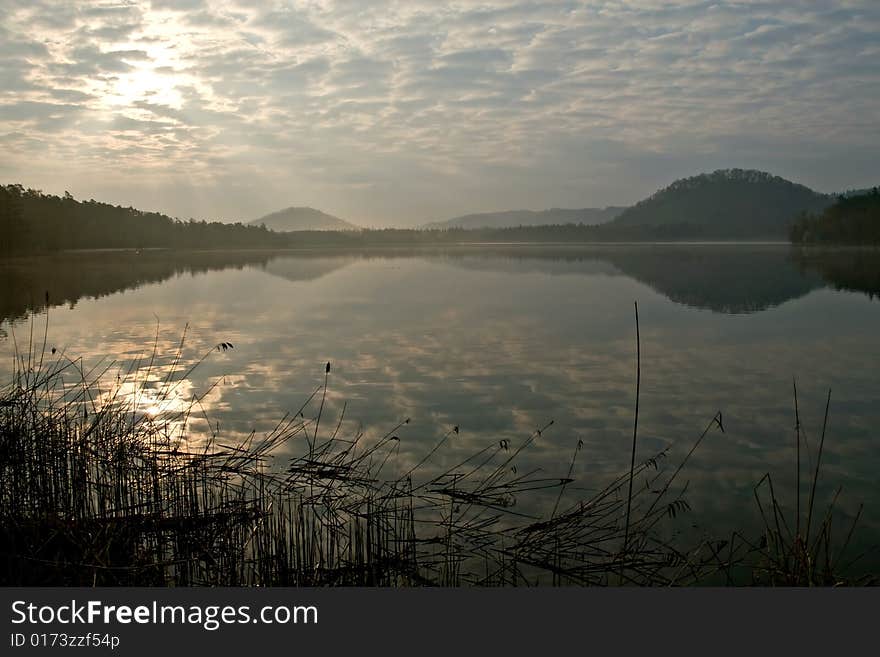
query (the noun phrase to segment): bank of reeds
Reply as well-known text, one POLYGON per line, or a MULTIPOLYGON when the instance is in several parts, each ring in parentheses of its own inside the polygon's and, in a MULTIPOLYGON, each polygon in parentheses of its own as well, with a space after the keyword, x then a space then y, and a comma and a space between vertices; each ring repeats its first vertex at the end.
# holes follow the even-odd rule
MULTIPOLYGON (((197 443, 188 440, 186 419, 199 409, 199 398, 169 414, 144 414, 137 396, 155 368, 156 353, 123 376, 112 376, 109 367, 85 372, 81 361, 35 346, 33 337, 17 357, 13 380, 0 394, 0 578, 5 585, 269 586, 274 585, 360 586, 684 585, 702 583, 845 584, 832 553, 831 510, 814 520, 814 484, 805 526, 791 529, 767 477, 770 502, 762 505, 767 531, 756 539, 734 534, 729 541, 701 540, 689 547, 672 543, 665 523, 690 509, 680 475, 691 455, 711 432, 724 431, 720 413, 710 421, 683 462, 672 468, 658 467, 666 452, 639 462, 589 496, 572 501, 569 486, 581 443, 573 444, 566 477, 553 478, 516 468, 519 458, 552 422, 515 444, 501 439, 438 473, 432 459, 459 431, 454 427, 402 476, 388 476, 388 462, 400 458, 398 433, 408 419, 371 441, 362 434, 344 435, 342 418, 322 418, 331 367, 301 409, 281 419, 272 431, 231 444, 215 433, 197 443), (524 501, 538 492, 556 502, 539 518, 524 501)), ((167 399, 185 377, 179 352, 152 396, 167 399)), ((216 349, 234 348, 224 341, 216 349)))

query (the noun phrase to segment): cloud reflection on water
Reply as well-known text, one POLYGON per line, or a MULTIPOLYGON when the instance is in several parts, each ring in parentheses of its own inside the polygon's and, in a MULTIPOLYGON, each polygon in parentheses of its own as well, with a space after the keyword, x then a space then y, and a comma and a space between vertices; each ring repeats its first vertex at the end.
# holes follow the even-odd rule
MULTIPOLYGON (((160 323, 159 354, 172 355, 185 325, 189 326, 181 360, 192 363, 222 340, 236 344, 234 350, 213 353, 187 380, 196 396, 216 386, 203 406, 212 425, 218 422, 227 441, 270 430, 285 412, 296 411, 323 380, 324 362, 333 362, 324 426, 331 428, 347 403, 342 432, 365 431, 365 440, 378 437, 408 416, 413 423, 401 430, 400 457, 388 466, 401 472, 417 462, 453 424, 462 430, 437 456, 437 467, 453 465, 477 449, 506 440, 515 445, 552 418, 556 422, 523 457, 522 468, 541 468, 545 476, 563 475, 576 442, 585 441, 575 471, 579 488, 594 488, 626 467, 632 428, 635 344, 632 301, 640 302, 643 374, 638 456, 645 457, 671 443, 679 458, 718 409, 724 413, 726 434, 710 436, 688 468, 694 512, 686 521, 734 528, 751 502, 751 487, 767 470, 775 471, 784 490, 793 478, 792 377, 799 381, 802 414, 812 440, 820 424, 826 388, 835 388, 823 491, 837 482, 846 486, 845 509, 876 498, 874 440, 880 414, 875 402, 880 379, 872 366, 880 356, 880 307, 864 295, 826 290, 817 274, 801 273, 780 248, 706 247, 695 255, 680 247, 656 250, 618 248, 594 251, 566 248, 529 256, 528 251, 391 252, 371 255, 288 255, 236 269, 178 272, 166 280, 50 311, 51 343, 93 361, 110 354, 123 368, 152 349, 157 316, 160 323), (716 290, 711 281, 735 281, 740 284, 716 290)), ((880 514, 869 507, 866 523, 876 530, 880 514)), ((207 431, 207 422, 195 417, 189 429, 207 431)), ((19 335, 27 324, 18 320, 13 326, 19 335)), ((0 349, 11 351, 10 339, 0 349)))

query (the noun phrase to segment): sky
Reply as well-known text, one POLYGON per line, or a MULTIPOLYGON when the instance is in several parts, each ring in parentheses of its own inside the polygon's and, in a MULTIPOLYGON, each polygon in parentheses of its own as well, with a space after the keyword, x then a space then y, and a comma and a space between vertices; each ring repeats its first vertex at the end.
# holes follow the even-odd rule
POLYGON ((67 2, 0 0, 0 182, 159 211, 183 218, 250 220, 288 205, 315 207, 365 226, 410 226, 472 212, 519 208, 594 207, 631 204, 680 177, 728 167, 763 169, 826 192, 877 185, 880 180, 880 3, 875 0, 787 1, 615 0, 604 2, 489 0, 478 2, 311 0, 254 3, 189 0, 67 2))

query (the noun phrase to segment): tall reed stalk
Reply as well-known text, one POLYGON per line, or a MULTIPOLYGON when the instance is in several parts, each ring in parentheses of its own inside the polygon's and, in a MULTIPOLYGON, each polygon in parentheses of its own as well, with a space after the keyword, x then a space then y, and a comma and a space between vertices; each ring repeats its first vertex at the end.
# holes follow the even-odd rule
MULTIPOLYGON (((515 445, 505 439, 485 445, 451 468, 439 469, 432 459, 461 429, 453 426, 412 468, 398 462, 399 477, 386 475, 388 462, 400 461, 400 444, 411 424, 406 418, 373 440, 338 419, 332 432, 318 432, 331 379, 329 363, 321 383, 298 411, 284 416, 271 431, 236 441, 223 438, 216 429, 200 442, 189 431, 188 417, 198 411, 204 395, 195 397, 185 407, 157 415, 144 413, 140 401, 155 380, 162 384, 148 392, 160 400, 170 398, 195 367, 216 352, 212 349, 184 370, 182 340, 166 371, 159 371, 158 334, 150 356, 114 379, 109 364, 86 370, 82 360, 36 347, 30 338, 27 354, 18 353, 11 382, 0 393, 0 585, 268 586, 272 585, 481 586, 552 584, 587 585, 680 585, 731 579, 736 566, 753 562, 753 581, 777 583, 839 583, 831 553, 831 512, 816 526, 812 522, 819 463, 825 443, 824 427, 810 493, 805 536, 789 534, 768 475, 762 482, 771 490, 770 514, 755 491, 768 528, 761 539, 736 538, 725 557, 718 542, 703 540, 687 547, 667 541, 666 524, 691 507, 674 485, 686 461, 714 426, 723 431, 720 413, 710 422, 682 463, 670 473, 659 465, 666 451, 638 463, 635 458, 638 423, 634 423, 631 467, 583 498, 568 494, 582 442, 578 441, 565 478, 516 469, 533 443, 554 425, 551 420, 515 445), (543 490, 556 500, 547 514, 529 500, 543 490)), ((216 349, 233 348, 224 341, 216 349)))

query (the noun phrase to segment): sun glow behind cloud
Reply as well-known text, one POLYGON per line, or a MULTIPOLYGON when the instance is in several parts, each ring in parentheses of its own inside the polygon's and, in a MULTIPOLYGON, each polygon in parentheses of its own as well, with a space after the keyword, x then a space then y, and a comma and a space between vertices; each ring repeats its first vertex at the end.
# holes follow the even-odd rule
POLYGON ((150 102, 178 109, 182 107, 184 100, 178 88, 197 82, 192 76, 179 72, 183 67, 173 48, 164 41, 145 46, 143 62, 137 58, 132 61, 121 59, 132 67, 131 71, 120 74, 107 84, 100 101, 111 109, 121 108, 128 109, 136 108, 136 102, 150 102))
POLYGON ((40 187, 200 217, 250 218, 285 205, 313 205, 367 224, 414 223, 459 212, 510 207, 582 206, 632 202, 678 176, 724 166, 762 167, 825 190, 876 183, 875 151, 880 142, 879 6, 872 1, 828 2, 596 2, 493 0, 482 3, 296 1, 258 4, 189 0, 67 2, 0 0, 0 121, 0 178, 40 187))

